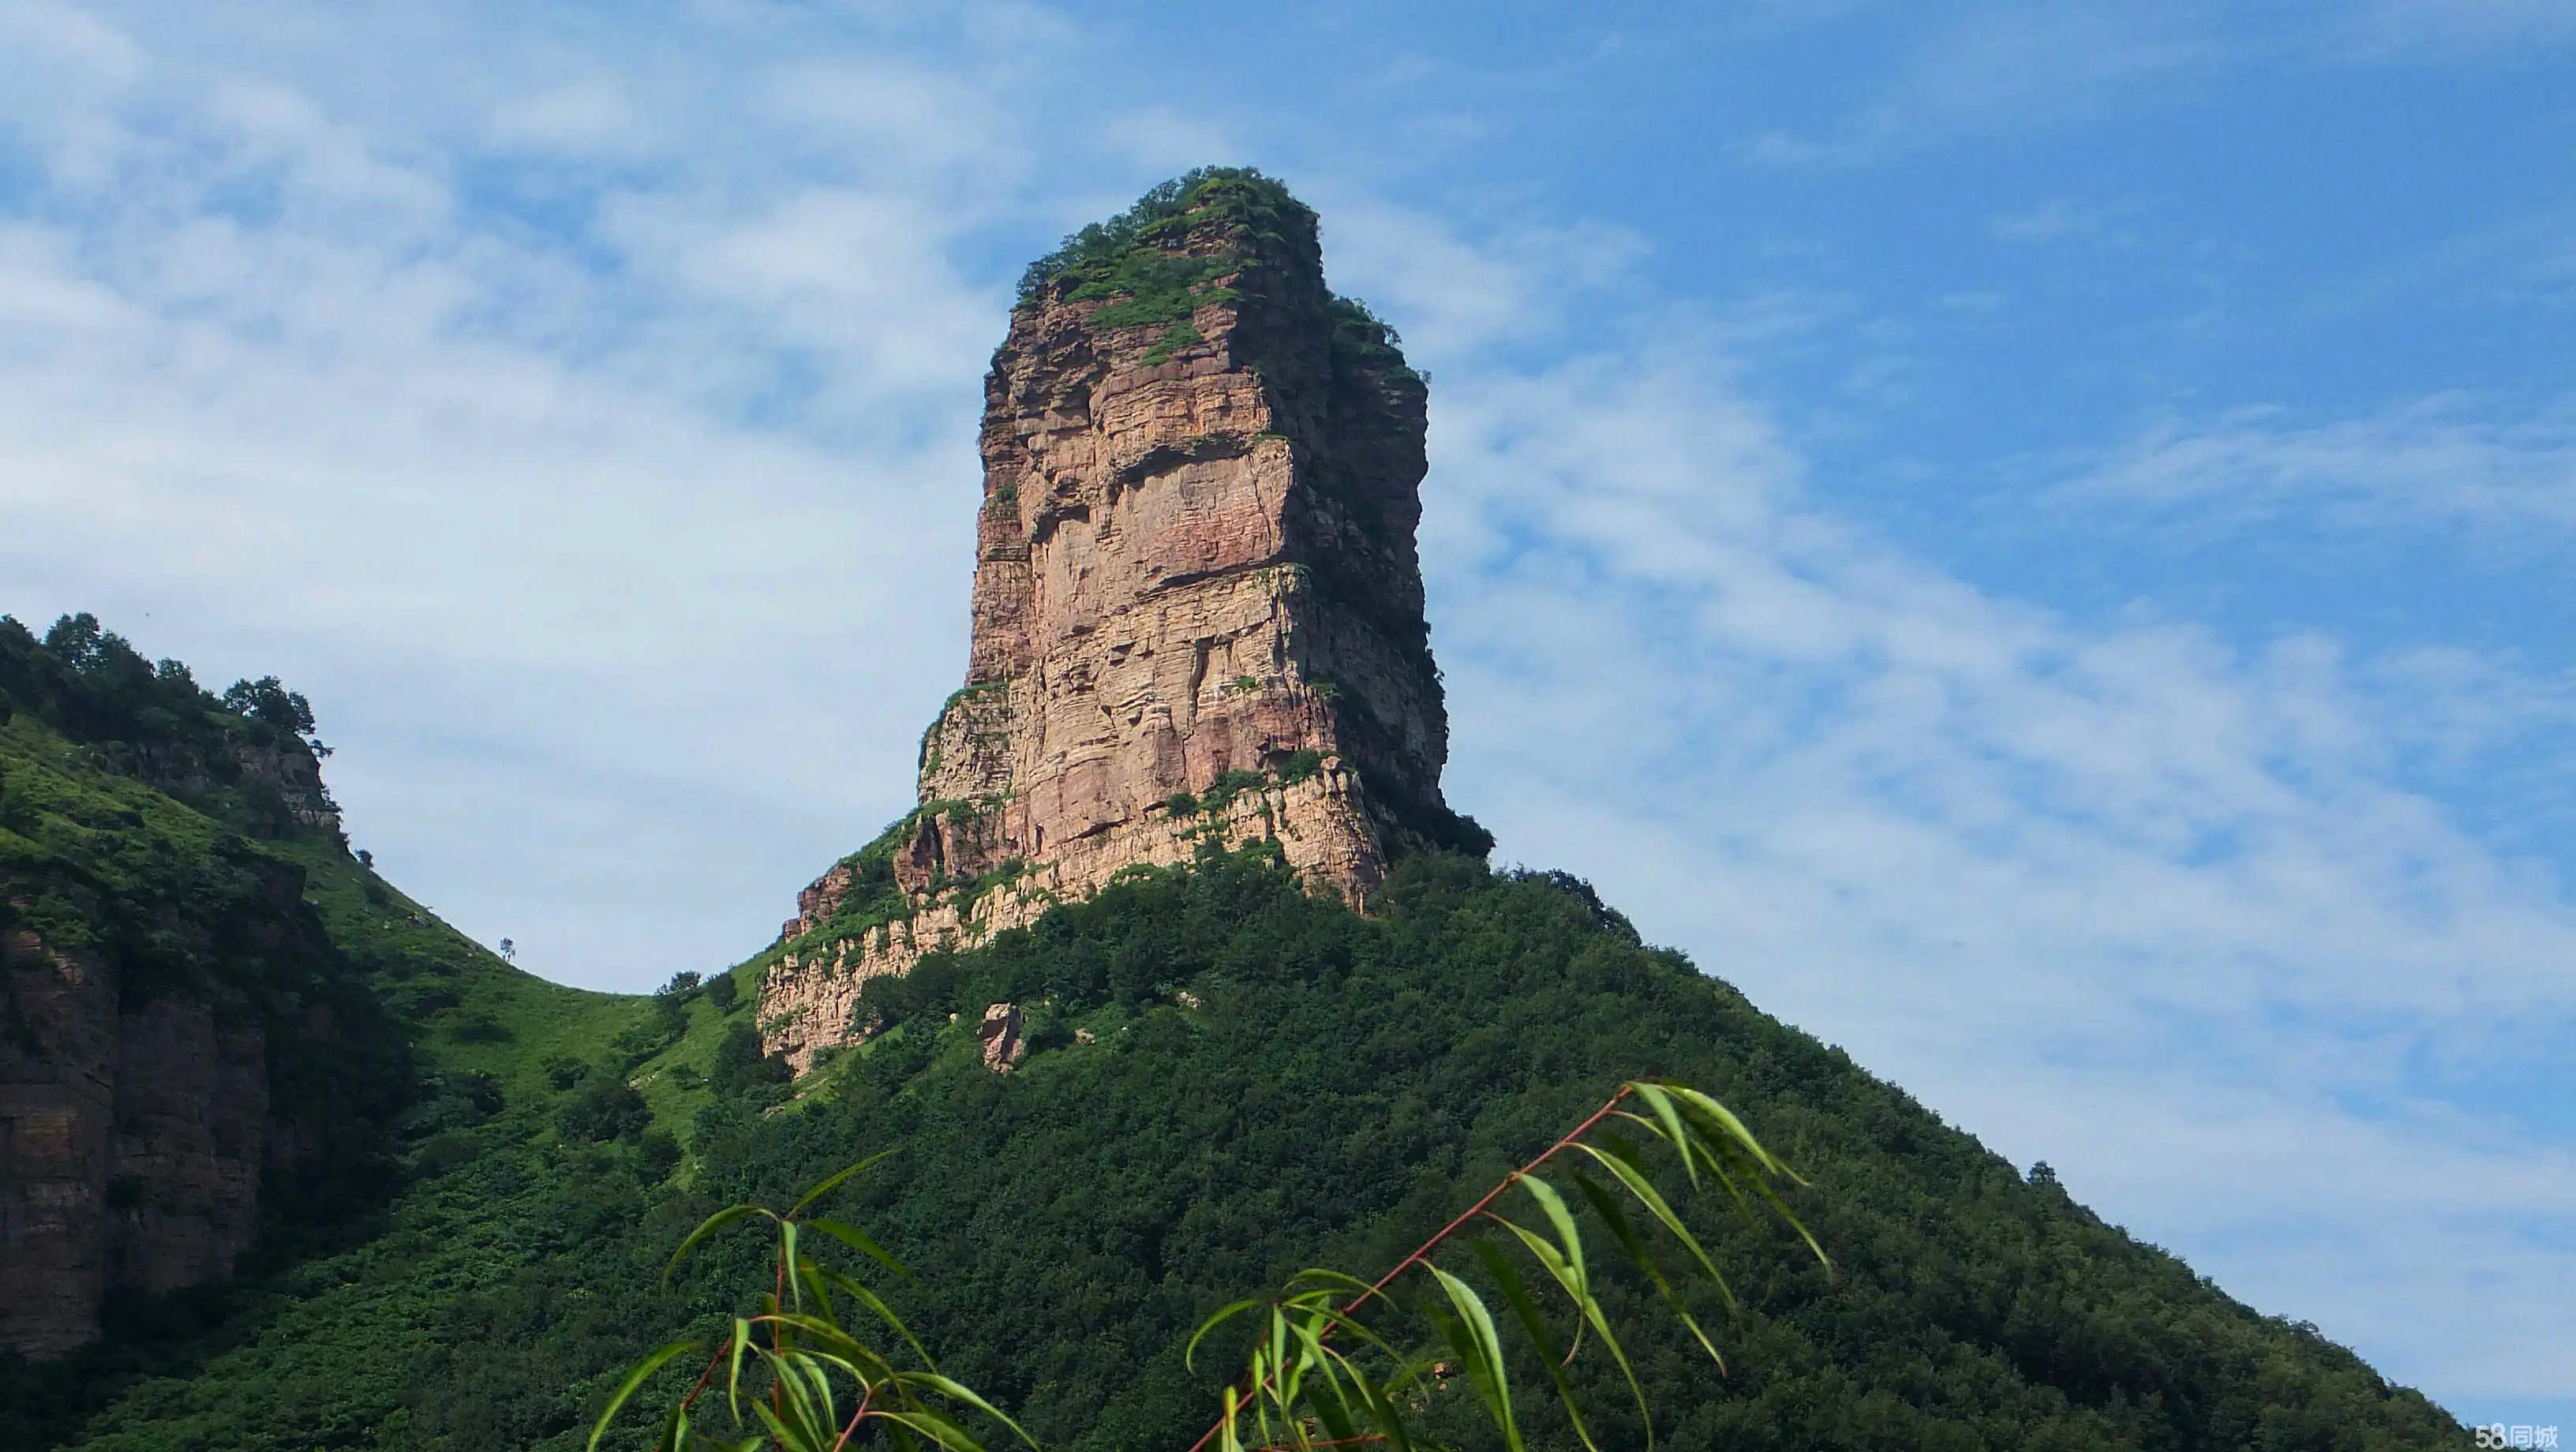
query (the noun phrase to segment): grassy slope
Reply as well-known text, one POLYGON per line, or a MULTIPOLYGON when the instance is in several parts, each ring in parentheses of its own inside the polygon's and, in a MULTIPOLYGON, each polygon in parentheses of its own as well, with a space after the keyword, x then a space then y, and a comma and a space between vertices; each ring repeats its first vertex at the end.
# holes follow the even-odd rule
MULTIPOLYGON (((491 1074, 511 1100, 551 1095, 543 1067, 558 1056, 594 1063, 609 1058, 618 1035, 652 1021, 656 1010, 649 996, 590 991, 551 982, 510 965, 360 864, 336 842, 317 832, 251 840, 251 849, 305 869, 305 899, 329 936, 412 1029, 421 1064, 430 1071, 491 1074)), ((193 806, 99 764, 90 750, 67 739, 28 713, 0 724, 0 776, 15 802, 47 819, 42 843, 0 821, 0 863, 36 864, 76 857, 88 870, 131 876, 193 865, 215 854, 218 843, 237 834, 221 817, 221 801, 193 806)), ((723 1016, 701 999, 688 1004, 689 1033, 633 1068, 631 1077, 655 1111, 657 1123, 685 1136, 708 1098, 673 1081, 673 1067, 709 1068, 723 1016)), ((756 991, 760 959, 733 970, 746 997, 756 991)))
POLYGON ((645 1020, 650 1010, 643 997, 585 990, 554 983, 513 967, 368 871, 329 842, 311 837, 271 845, 307 870, 307 899, 336 943, 377 976, 396 1004, 411 1006, 424 1057, 438 1070, 490 1073, 513 1098, 546 1090, 542 1065, 559 1054, 592 1061, 605 1057, 616 1035, 645 1020), (469 1026, 496 1023, 502 1032, 485 1037, 469 1026), (434 994, 440 987, 454 996, 452 1005, 434 994))

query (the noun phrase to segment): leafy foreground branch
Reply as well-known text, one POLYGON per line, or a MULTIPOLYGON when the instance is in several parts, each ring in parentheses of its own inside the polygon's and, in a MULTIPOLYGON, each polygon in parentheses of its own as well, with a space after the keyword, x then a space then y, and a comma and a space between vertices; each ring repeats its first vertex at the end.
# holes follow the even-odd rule
POLYGON ((1012 1420, 972 1391, 937 1373, 926 1350, 880 1297, 851 1275, 821 1266, 802 1250, 807 1231, 828 1236, 902 1277, 909 1274, 866 1234, 840 1221, 803 1214, 824 1196, 888 1154, 888 1150, 830 1176, 782 1215, 753 1205, 734 1205, 713 1214, 686 1237, 666 1268, 665 1279, 706 1239, 738 1220, 767 1219, 776 1232, 775 1278, 756 1316, 734 1318, 729 1339, 717 1343, 681 1339, 654 1350, 629 1371, 595 1426, 587 1447, 595 1451, 620 1409, 663 1366, 704 1351, 708 1357, 691 1391, 665 1415, 654 1445, 675 1452, 693 1448, 740 1452, 842 1452, 864 1428, 885 1432, 898 1448, 934 1447, 980 1452, 981 1445, 957 1418, 960 1410, 980 1411, 1035 1446, 1012 1420), (921 1365, 909 1371, 857 1333, 877 1334, 866 1321, 845 1328, 835 1291, 856 1311, 881 1322, 921 1365), (723 1371, 725 1405, 736 1436, 725 1440, 706 1434, 692 1414, 723 1371), (752 1373, 748 1399, 744 1387, 747 1360, 752 1373))
MULTIPOLYGON (((1240 1300, 1213 1313, 1189 1340, 1188 1361, 1219 1327, 1247 1320, 1255 1336, 1242 1373, 1222 1391, 1220 1416, 1188 1451, 1267 1452, 1365 1445, 1428 1452, 1446 1448, 1424 1426, 1437 1396, 1459 1373, 1511 1452, 1527 1447, 1510 1368, 1536 1363, 1578 1439, 1601 1452, 1568 1373, 1589 1338, 1618 1369, 1652 1446, 1652 1411, 1598 1293, 1574 1203, 1543 1173, 1561 1160, 1575 1199, 1722 1372, 1725 1361, 1649 1242, 1671 1240, 1688 1266, 1681 1280, 1712 1284, 1731 1311, 1739 1304, 1722 1273, 1654 1180, 1654 1161, 1669 1155, 1695 1192, 1724 1192, 1740 1212, 1758 1219, 1762 1202, 1823 1262, 1824 1253, 1779 1197, 1778 1181, 1801 1183, 1724 1105, 1687 1085, 1662 1080, 1630 1082, 1543 1153, 1507 1177, 1373 1283, 1321 1267, 1297 1272, 1271 1297, 1240 1300), (1544 1230, 1507 1217, 1500 1208, 1515 1189, 1525 1194, 1544 1230), (1486 1291, 1438 1259, 1471 1259, 1486 1291), (1487 1293, 1498 1294, 1509 1320, 1495 1317, 1487 1293)), ((768 1219, 776 1230, 775 1279, 755 1316, 736 1318, 727 1341, 675 1341, 646 1356, 625 1378, 591 1434, 594 1452, 621 1408, 664 1366, 705 1351, 706 1362, 689 1394, 664 1417, 655 1448, 835 1452, 861 1444, 983 1452, 964 1418, 981 1413, 1028 1442, 1025 1431, 972 1391, 938 1374, 926 1350, 880 1298, 852 1276, 821 1267, 803 1252, 808 1231, 837 1241, 900 1276, 908 1273, 855 1227, 803 1213, 882 1154, 829 1178, 783 1215, 743 1204, 717 1212, 683 1241, 670 1267, 735 1220, 768 1219), (721 1371, 734 1439, 711 1437, 692 1416, 721 1371), (877 1322, 920 1362, 911 1370, 868 1342, 882 1338, 877 1322), (843 1301, 866 1318, 853 1330, 839 1319, 843 1301)))

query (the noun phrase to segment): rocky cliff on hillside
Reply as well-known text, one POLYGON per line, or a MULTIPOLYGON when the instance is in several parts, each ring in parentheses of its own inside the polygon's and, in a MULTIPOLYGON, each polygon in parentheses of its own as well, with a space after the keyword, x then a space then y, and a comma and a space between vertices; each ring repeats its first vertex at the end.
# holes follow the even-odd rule
POLYGON ((0 989, 12 1031, 0 1044, 0 1344, 37 1356, 59 1353, 97 1337, 101 1304, 112 1287, 159 1293, 226 1277, 259 1228, 259 1181, 271 1160, 290 1165, 301 1152, 301 1136, 270 1121, 265 1036, 257 1022, 222 1022, 205 1002, 164 996, 121 1008, 120 973, 99 953, 56 951, 31 931, 0 929, 0 989))
POLYGON ((349 1117, 383 1112, 382 1060, 352 1068, 346 1018, 366 1005, 304 900, 304 871, 241 847, 192 863, 164 844, 143 849, 169 876, 138 892, 101 873, 84 882, 17 851, 0 854, 0 1346, 46 1356, 95 1339, 111 1291, 164 1292, 227 1278, 272 1211, 262 1196, 313 1172, 342 1173, 363 1160, 349 1117))
POLYGON ((149 665, 122 640, 83 615, 63 619, 43 640, 0 617, 0 1347, 46 1357, 96 1338, 113 1292, 165 1292, 226 1278, 266 1224, 315 1216, 373 1174, 379 1131, 409 1093, 408 1053, 355 968, 329 939, 306 898, 307 869, 281 855, 290 847, 338 853, 339 817, 323 787, 304 703, 267 679, 218 698, 200 691, 176 661, 149 665))
POLYGON ((849 1034, 859 986, 944 942, 969 941, 1094 891, 1135 865, 1184 861, 1204 844, 1269 839, 1311 887, 1364 905, 1392 857, 1415 847, 1488 845, 1440 796, 1448 733, 1415 552, 1427 389, 1374 316, 1325 287, 1314 214, 1257 174, 1214 171, 1168 185, 1033 268, 988 378, 981 446, 984 468, 967 679, 923 737, 917 812, 806 890, 762 997, 766 1041, 798 1062, 849 1034))

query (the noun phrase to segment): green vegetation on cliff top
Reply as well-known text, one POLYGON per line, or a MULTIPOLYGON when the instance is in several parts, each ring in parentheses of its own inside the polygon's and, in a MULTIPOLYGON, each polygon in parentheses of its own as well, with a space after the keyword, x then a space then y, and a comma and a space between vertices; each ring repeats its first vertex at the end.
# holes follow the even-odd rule
MULTIPOLYGON (((1201 167, 1152 187, 1124 212, 1068 235, 1058 248, 1028 265, 1019 283, 1018 304, 1027 307, 1060 278, 1069 283, 1068 298, 1103 302, 1090 321, 1100 328, 1158 325, 1166 330, 1147 350, 1142 361, 1152 365, 1201 339, 1189 320, 1199 307, 1236 301, 1241 294, 1223 281, 1237 273, 1248 258, 1265 249, 1312 247, 1317 217, 1279 181, 1249 167, 1201 167), (1223 238, 1212 250, 1184 250, 1195 235, 1202 247, 1223 238)), ((1331 341, 1337 367, 1419 383, 1420 375, 1406 365, 1394 330, 1356 298, 1330 298, 1331 341)))

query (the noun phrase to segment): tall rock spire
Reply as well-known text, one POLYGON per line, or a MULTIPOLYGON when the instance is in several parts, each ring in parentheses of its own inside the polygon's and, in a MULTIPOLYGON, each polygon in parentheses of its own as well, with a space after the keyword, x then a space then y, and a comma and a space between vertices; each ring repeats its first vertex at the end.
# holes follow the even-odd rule
POLYGON ((1427 391, 1381 322, 1325 288, 1314 214, 1258 173, 1211 170, 1166 185, 1032 267, 987 381, 972 638, 966 680, 923 737, 917 811, 806 891, 762 1001, 768 1039, 800 1060, 849 1034, 858 982, 1095 891, 1131 864, 1183 862, 1204 844, 1271 840, 1310 886, 1364 905, 1393 857, 1423 846, 1487 847, 1481 830, 1448 810, 1439 790, 1448 732, 1415 551, 1427 391))

